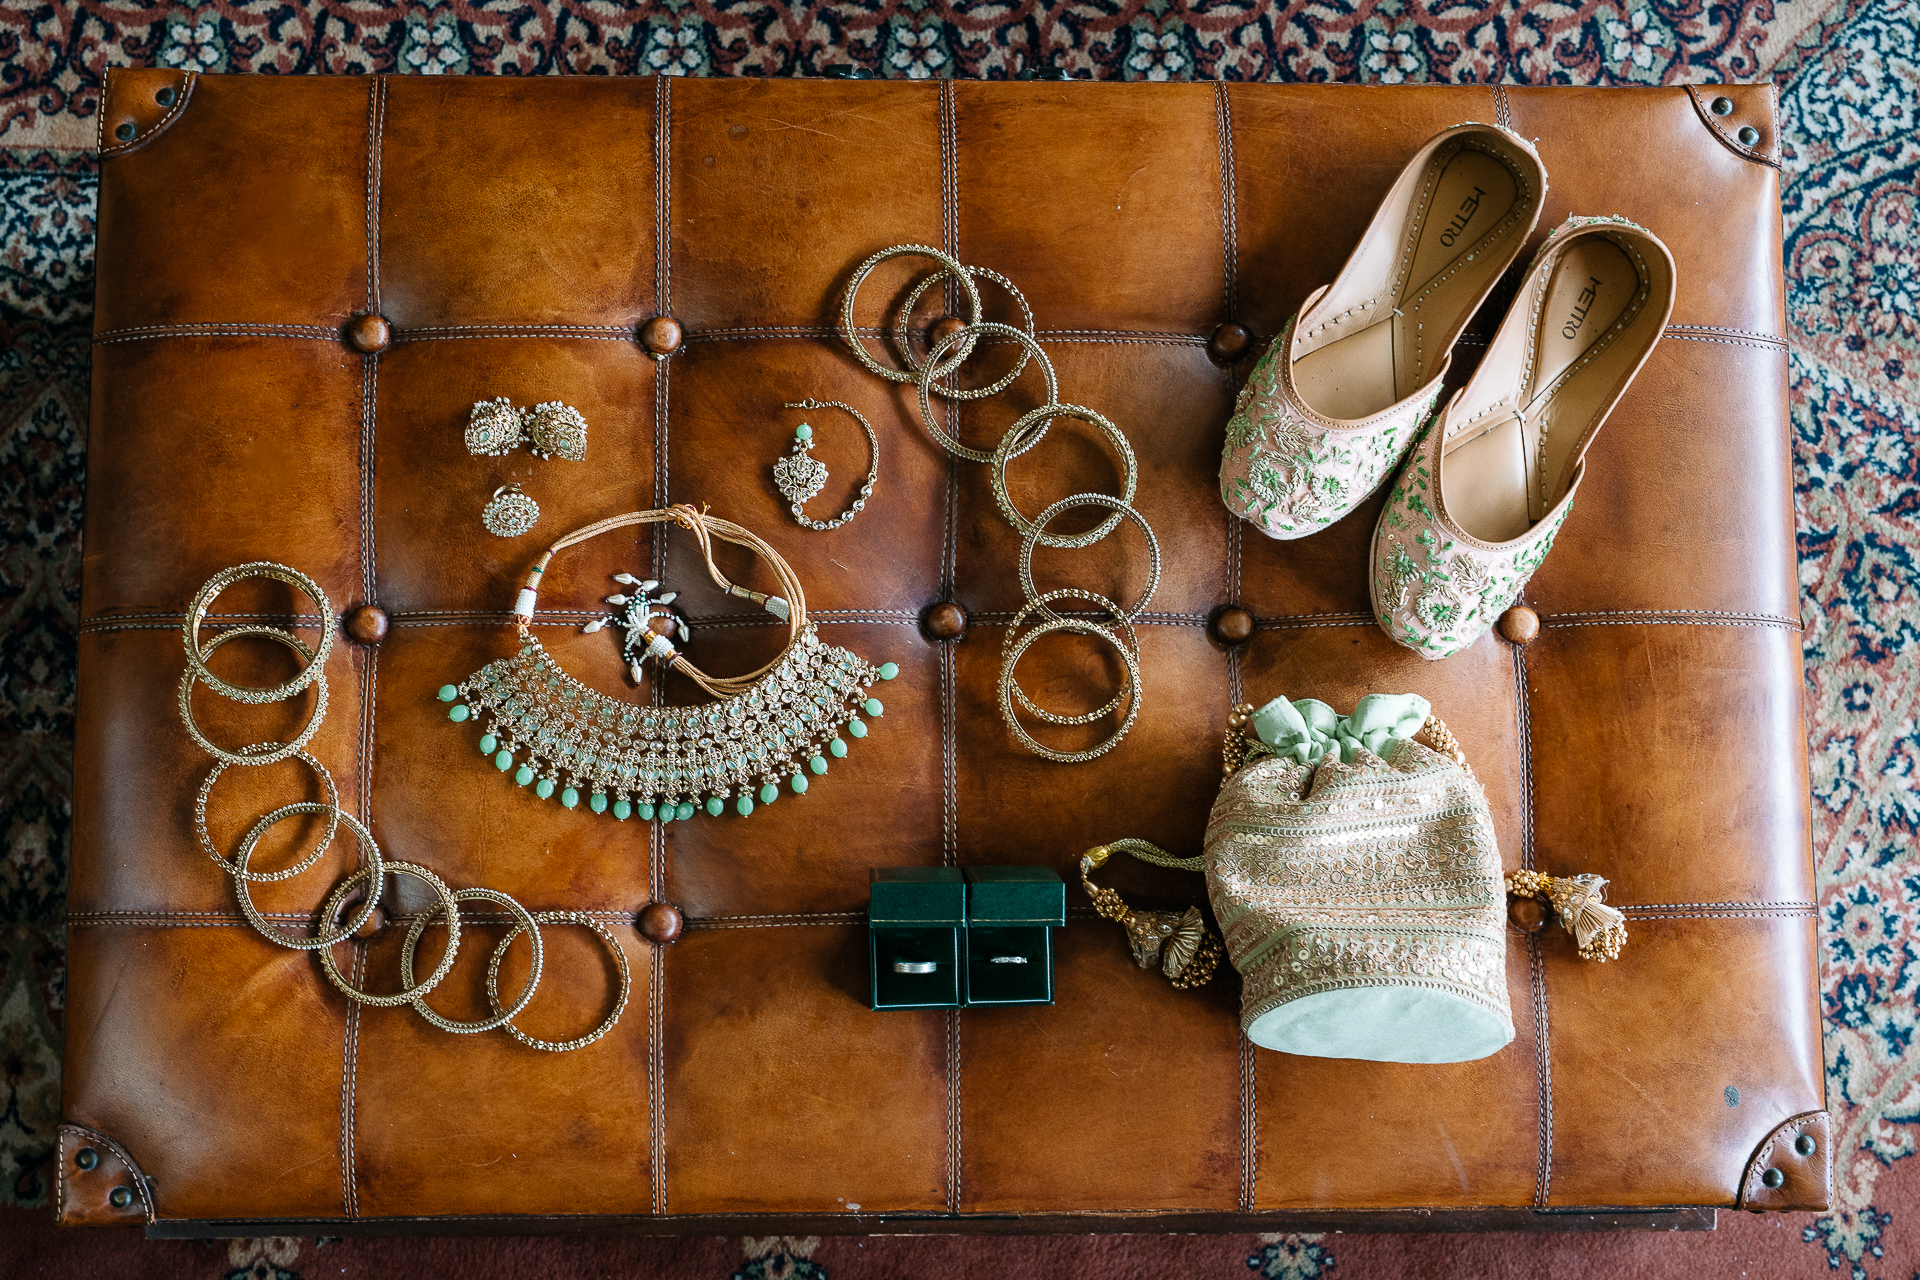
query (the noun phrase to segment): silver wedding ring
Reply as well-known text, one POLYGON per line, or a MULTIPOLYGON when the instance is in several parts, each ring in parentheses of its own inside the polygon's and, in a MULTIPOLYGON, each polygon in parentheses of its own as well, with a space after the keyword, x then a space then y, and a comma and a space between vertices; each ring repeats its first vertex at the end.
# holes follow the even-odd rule
POLYGON ((937 971, 938 966, 936 962, 930 961, 917 961, 897 960, 892 963, 893 971, 900 974, 917 975, 931 974, 937 971))

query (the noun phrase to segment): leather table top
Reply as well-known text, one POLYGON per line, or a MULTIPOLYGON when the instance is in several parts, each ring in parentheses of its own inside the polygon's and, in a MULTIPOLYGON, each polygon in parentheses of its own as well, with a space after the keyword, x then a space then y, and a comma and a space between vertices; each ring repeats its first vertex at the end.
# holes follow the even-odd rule
MULTIPOLYGON (((1785 387, 1777 142, 1771 89, 1348 88, 1178 84, 241 77, 114 71, 103 101, 97 316, 83 596, 61 1206, 67 1222, 313 1223, 441 1230, 577 1216, 674 1231, 747 1216, 855 1231, 911 1220, 979 1230, 1089 1215, 1167 1229, 1364 1209, 1491 1211, 1823 1206, 1822 1156, 1765 1191, 1750 1159, 1824 1103, 1785 387), (1121 935, 1070 882, 1053 1007, 874 1013, 867 1008, 865 906, 872 867, 1072 861, 1088 845, 1130 835, 1196 854, 1232 703, 1314 695, 1345 710, 1365 691, 1418 691, 1450 725, 1486 788, 1506 865, 1606 875, 1631 932, 1617 963, 1583 963, 1563 931, 1509 935, 1515 1042, 1489 1059, 1447 1067, 1316 1060, 1256 1051, 1237 1034, 1238 975, 1186 992, 1132 966, 1121 935), (1570 212, 1626 214, 1672 247, 1680 281, 1668 334, 1592 449, 1581 499, 1524 598, 1543 626, 1524 647, 1493 634, 1437 664, 1394 646, 1370 619, 1364 566, 1379 496, 1317 537, 1273 543, 1227 515, 1214 488, 1224 425, 1251 360, 1226 358, 1216 329, 1238 323, 1262 343, 1335 271, 1405 159, 1430 134, 1465 119, 1498 120, 1537 142, 1552 179, 1536 240, 1570 212), (508 608, 541 547, 594 518, 688 501, 763 535, 795 566, 824 639, 901 668, 872 732, 806 794, 743 818, 623 824, 540 800, 494 771, 433 693, 514 649, 508 608), (579 1053, 541 1054, 497 1033, 449 1037, 403 1008, 350 1007, 309 952, 274 948, 242 924, 230 881, 195 847, 192 800, 210 765, 175 716, 182 610, 214 571, 261 558, 312 574, 339 610, 377 604, 392 625, 376 645, 339 633, 326 668, 331 707, 311 749, 389 857, 606 923, 630 964, 633 996, 614 1032, 579 1053), (1026 295, 1067 400, 1101 409, 1129 435, 1167 570, 1140 628, 1145 706, 1126 741, 1092 764, 1050 764, 1011 742, 993 702, 1018 548, 979 465, 951 460, 920 428, 912 392, 867 374, 834 329, 841 285, 869 252, 914 241, 1006 274, 1026 295), (806 396, 854 404, 877 428, 881 476, 864 514, 830 534, 799 529, 769 480, 806 396), (587 461, 469 457, 460 440, 471 403, 491 396, 574 404, 590 423, 587 461), (509 482, 538 498, 540 526, 517 540, 482 532, 480 506, 509 482), (675 903, 687 927, 664 947, 637 932, 638 910, 675 903), (1257 620, 1243 647, 1214 640, 1208 615, 1231 602, 1257 620), (921 612, 950 599, 971 619, 964 639, 931 639, 921 612), (659 358, 637 336, 652 317, 673 316, 685 341, 659 358), (348 339, 355 317, 378 314, 391 340, 370 354, 348 339)), ((714 595, 690 537, 633 530, 573 550, 548 575, 535 630, 570 671, 609 694, 632 692, 608 637, 578 634, 622 570, 682 589, 706 670, 745 670, 778 648, 772 619, 714 595)), ((530 1034, 575 1035, 604 1014, 616 976, 591 932, 553 927, 530 1034)), ((1064 420, 1009 472, 1023 510, 1115 481, 1096 434, 1064 420)), ((212 834, 228 849, 261 812, 319 792, 295 762, 223 774, 210 803, 212 834)), ((1089 550, 1041 552, 1038 577, 1130 599, 1144 574, 1144 541, 1127 528, 1089 550)), ((1063 643, 1030 654, 1026 687, 1062 708, 1112 686, 1099 653, 1063 643)), ((246 707, 199 693, 193 705, 218 742, 285 737, 309 703, 246 707)), ((354 863, 344 836, 304 877, 254 887, 262 910, 303 921, 354 863)), ((812 415, 832 478, 810 513, 840 511, 867 462, 855 424, 812 415)), ((984 448, 1039 396, 1034 377, 950 415, 949 429, 984 448)), ((1140 904, 1203 901, 1199 877, 1117 866, 1105 879, 1140 904)), ((391 991, 403 929, 392 922, 337 956, 391 991)), ((487 940, 432 998, 448 1017, 478 1015, 487 940)), ((215 625, 292 610, 293 594, 250 584, 222 596, 215 625)), ((860 323, 879 326, 910 275, 877 273, 860 323)), ((1498 315, 1499 292, 1455 359, 1463 376, 1498 315)), ((742 552, 722 567, 763 591, 772 579, 742 552)))

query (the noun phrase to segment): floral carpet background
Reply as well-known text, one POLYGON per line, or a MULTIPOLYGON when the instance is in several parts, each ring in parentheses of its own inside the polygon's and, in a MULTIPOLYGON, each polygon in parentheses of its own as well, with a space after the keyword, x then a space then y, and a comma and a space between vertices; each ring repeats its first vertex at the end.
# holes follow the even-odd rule
POLYGON ((1920 1277, 1920 1046, 1913 1042, 1920 1011, 1920 492, 1920 0, 1194 0, 992 0, 948 6, 925 0, 677 0, 631 8, 612 0, 486 0, 386 6, 367 0, 225 0, 203 5, 0 0, 0 1206, 0 1262, 37 1261, 50 1274, 171 1274, 277 1280, 324 1274, 425 1273, 455 1262, 476 1276, 574 1268, 747 1278, 961 1270, 1013 1274, 1210 1275, 1434 1274, 1568 1272, 1610 1258, 1610 1273, 1782 1274, 1920 1277), (64 934, 97 167, 91 148, 101 72, 110 65, 169 65, 213 72, 798 75, 850 61, 887 77, 1005 77, 1047 65, 1101 78, 1602 84, 1771 79, 1780 93, 1794 442, 1830 1103, 1839 1133, 1833 1213, 1759 1220, 1728 1214, 1714 1238, 1508 1238, 1509 1246, 1413 1237, 1235 1237, 894 1242, 793 1239, 585 1244, 265 1241, 160 1245, 112 1232, 56 1236, 46 1224, 59 1096, 64 934))

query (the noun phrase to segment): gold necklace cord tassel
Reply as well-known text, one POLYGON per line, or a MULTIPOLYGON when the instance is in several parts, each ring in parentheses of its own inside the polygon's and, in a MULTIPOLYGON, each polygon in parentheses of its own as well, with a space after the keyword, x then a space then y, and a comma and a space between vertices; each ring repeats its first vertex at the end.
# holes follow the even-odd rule
POLYGON ((1582 958, 1601 963, 1617 958, 1627 938, 1624 913, 1604 903, 1603 896, 1607 881, 1598 875, 1580 874, 1568 877, 1553 877, 1540 872, 1522 869, 1509 874, 1506 881, 1507 893, 1518 897, 1533 898, 1551 905, 1566 930, 1574 936, 1578 953, 1582 958))
POLYGON ((727 699, 745 692, 774 670, 792 651, 807 629, 805 591, 787 561, 769 544, 750 531, 685 503, 668 508, 634 512, 597 521, 563 536, 546 550, 530 571, 513 609, 519 632, 525 637, 536 607, 541 583, 553 555, 606 533, 625 528, 673 522, 693 533, 712 581, 724 592, 757 603, 787 624, 789 636, 780 653, 762 667, 741 675, 718 677, 706 674, 677 652, 664 637, 657 638, 658 657, 716 698, 727 699), (714 537, 749 549, 769 564, 780 582, 783 595, 771 596, 733 584, 714 562, 712 541, 714 537))
POLYGON ((1114 852, 1124 852, 1149 863, 1184 870, 1200 870, 1201 858, 1178 859, 1148 841, 1126 838, 1087 850, 1079 860, 1080 877, 1098 914, 1124 927, 1137 966, 1150 969, 1157 959, 1165 976, 1177 990, 1198 987, 1211 979, 1225 951, 1220 938, 1207 926, 1198 906, 1190 906, 1185 912, 1133 910, 1114 891, 1091 882, 1090 873, 1106 863, 1114 852))

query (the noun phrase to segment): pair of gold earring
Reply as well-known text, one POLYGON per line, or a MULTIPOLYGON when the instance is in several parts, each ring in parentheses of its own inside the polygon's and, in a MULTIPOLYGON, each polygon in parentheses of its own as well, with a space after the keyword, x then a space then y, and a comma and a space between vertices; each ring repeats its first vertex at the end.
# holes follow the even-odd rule
POLYGON ((580 411, 559 401, 547 401, 526 409, 516 408, 505 396, 474 403, 464 437, 468 452, 476 456, 501 456, 524 444, 536 457, 584 461, 587 438, 587 423, 580 411))

